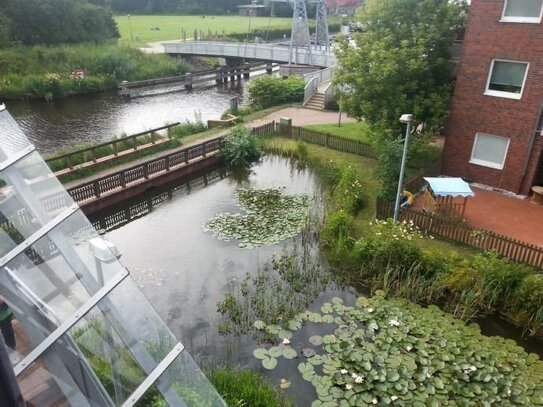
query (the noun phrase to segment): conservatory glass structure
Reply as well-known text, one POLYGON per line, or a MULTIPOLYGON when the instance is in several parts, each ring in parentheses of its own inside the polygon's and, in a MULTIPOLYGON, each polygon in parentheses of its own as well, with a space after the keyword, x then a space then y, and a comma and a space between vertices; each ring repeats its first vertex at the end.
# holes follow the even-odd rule
POLYGON ((30 143, 4 106, 0 106, 0 300, 10 307, 15 344, 3 337, 22 397, 30 405, 43 407, 52 406, 225 406, 223 401, 184 348, 167 327, 141 292, 126 269, 119 261, 115 247, 102 239, 30 143))

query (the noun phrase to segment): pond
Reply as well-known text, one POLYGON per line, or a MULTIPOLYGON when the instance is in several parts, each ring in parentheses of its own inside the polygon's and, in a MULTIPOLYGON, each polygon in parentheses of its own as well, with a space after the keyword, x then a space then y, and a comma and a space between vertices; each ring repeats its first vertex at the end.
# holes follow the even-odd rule
MULTIPOLYGON (((183 342, 203 368, 221 365, 253 367, 263 373, 277 386, 284 377, 292 384, 286 391, 294 397, 298 405, 310 405, 315 396, 315 391, 311 383, 302 380, 297 371, 298 360, 288 360, 273 370, 265 370, 253 356, 253 350, 259 345, 252 335, 220 335, 222 320, 217 305, 229 292, 236 296, 247 275, 256 276, 266 267, 274 253, 280 253, 288 246, 301 248, 301 239, 298 235, 293 246, 291 238, 281 243, 250 248, 240 248, 237 240, 226 241, 220 240, 202 226, 220 212, 238 213, 242 211, 236 203, 236 191, 249 188, 259 189, 280 188, 285 194, 308 195, 315 210, 314 216, 322 216, 322 186, 312 169, 298 167, 287 159, 267 155, 246 174, 230 174, 219 168, 213 168, 190 179, 181 181, 164 188, 153 190, 138 198, 89 217, 98 229, 103 229, 106 238, 117 245, 122 255, 121 261, 128 267, 137 283, 171 329, 183 342)), ((354 304, 357 294, 351 287, 341 287, 324 283, 316 286, 315 295, 307 309, 318 313, 323 303, 340 296, 346 304, 354 304)), ((499 334, 514 339, 529 351, 541 353, 541 342, 520 339, 520 331, 500 320, 485 319, 480 321, 484 331, 491 335, 499 334)), ((307 338, 319 333, 313 324, 305 324, 294 335, 298 354, 309 344, 295 339, 307 338)), ((309 261, 323 273, 327 273, 327 265, 318 252, 318 246, 309 238, 309 261)), ((268 295, 279 295, 282 287, 267 279, 264 283, 269 289, 268 295)))

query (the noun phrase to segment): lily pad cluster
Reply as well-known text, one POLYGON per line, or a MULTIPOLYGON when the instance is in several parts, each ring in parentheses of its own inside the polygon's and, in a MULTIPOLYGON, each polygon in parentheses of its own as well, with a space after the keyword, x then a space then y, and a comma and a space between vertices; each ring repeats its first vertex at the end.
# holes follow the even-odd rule
POLYGON ((280 189, 241 189, 236 192, 236 199, 240 207, 244 209, 245 213, 221 213, 203 225, 204 231, 212 231, 215 236, 223 241, 238 240, 240 248, 253 248, 277 243, 288 238, 296 236, 307 223, 309 208, 309 197, 305 195, 287 195, 280 189))
MULTIPOLYGON (((360 297, 355 306, 346 306, 339 297, 323 305, 320 313, 306 312, 297 315, 294 320, 322 324, 326 334, 313 336, 307 341, 318 350, 315 355, 299 363, 298 370, 302 377, 313 384, 317 397, 311 406, 370 406, 374 405, 411 406, 465 406, 469 405, 488 406, 543 406, 543 364, 535 354, 528 354, 512 340, 483 336, 476 325, 468 326, 444 313, 436 307, 424 308, 404 300, 386 300, 380 292, 370 299, 360 297)), ((273 369, 291 342, 278 333, 280 345, 256 351, 256 355, 267 369, 273 369)), ((254 323, 261 329, 269 329, 266 325, 254 323)), ((292 330, 299 325, 293 323, 292 330)))

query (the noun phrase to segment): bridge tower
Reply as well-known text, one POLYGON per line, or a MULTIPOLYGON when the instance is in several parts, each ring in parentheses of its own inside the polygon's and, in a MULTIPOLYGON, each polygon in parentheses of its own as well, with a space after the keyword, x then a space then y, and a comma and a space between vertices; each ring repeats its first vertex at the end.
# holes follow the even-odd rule
POLYGON ((309 63, 312 63, 310 35, 305 0, 293 0, 293 15, 291 36, 289 65, 293 62, 297 64, 297 51, 298 47, 308 48, 309 52, 309 63))
POLYGON ((315 42, 317 46, 320 46, 326 50, 330 50, 330 42, 329 29, 327 19, 327 12, 325 0, 315 0, 316 6, 316 31, 315 42))

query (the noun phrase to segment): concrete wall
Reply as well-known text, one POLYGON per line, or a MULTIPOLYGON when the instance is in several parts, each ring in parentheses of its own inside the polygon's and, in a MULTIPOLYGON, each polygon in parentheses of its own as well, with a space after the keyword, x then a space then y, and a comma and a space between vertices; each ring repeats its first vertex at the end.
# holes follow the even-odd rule
POLYGON ((533 184, 537 182, 537 176, 543 144, 543 137, 537 134, 531 153, 530 146, 543 97, 543 23, 531 24, 499 22, 502 15, 504 0, 472 0, 468 24, 461 56, 449 122, 447 123, 443 170, 445 174, 453 176, 463 176, 484 184, 522 194, 527 194, 533 184), (521 100, 484 95, 492 59, 530 62, 529 70, 521 100), (510 138, 510 144, 503 171, 469 163, 476 132, 486 133, 510 138), (528 168, 524 175, 524 165, 528 159, 528 168))

